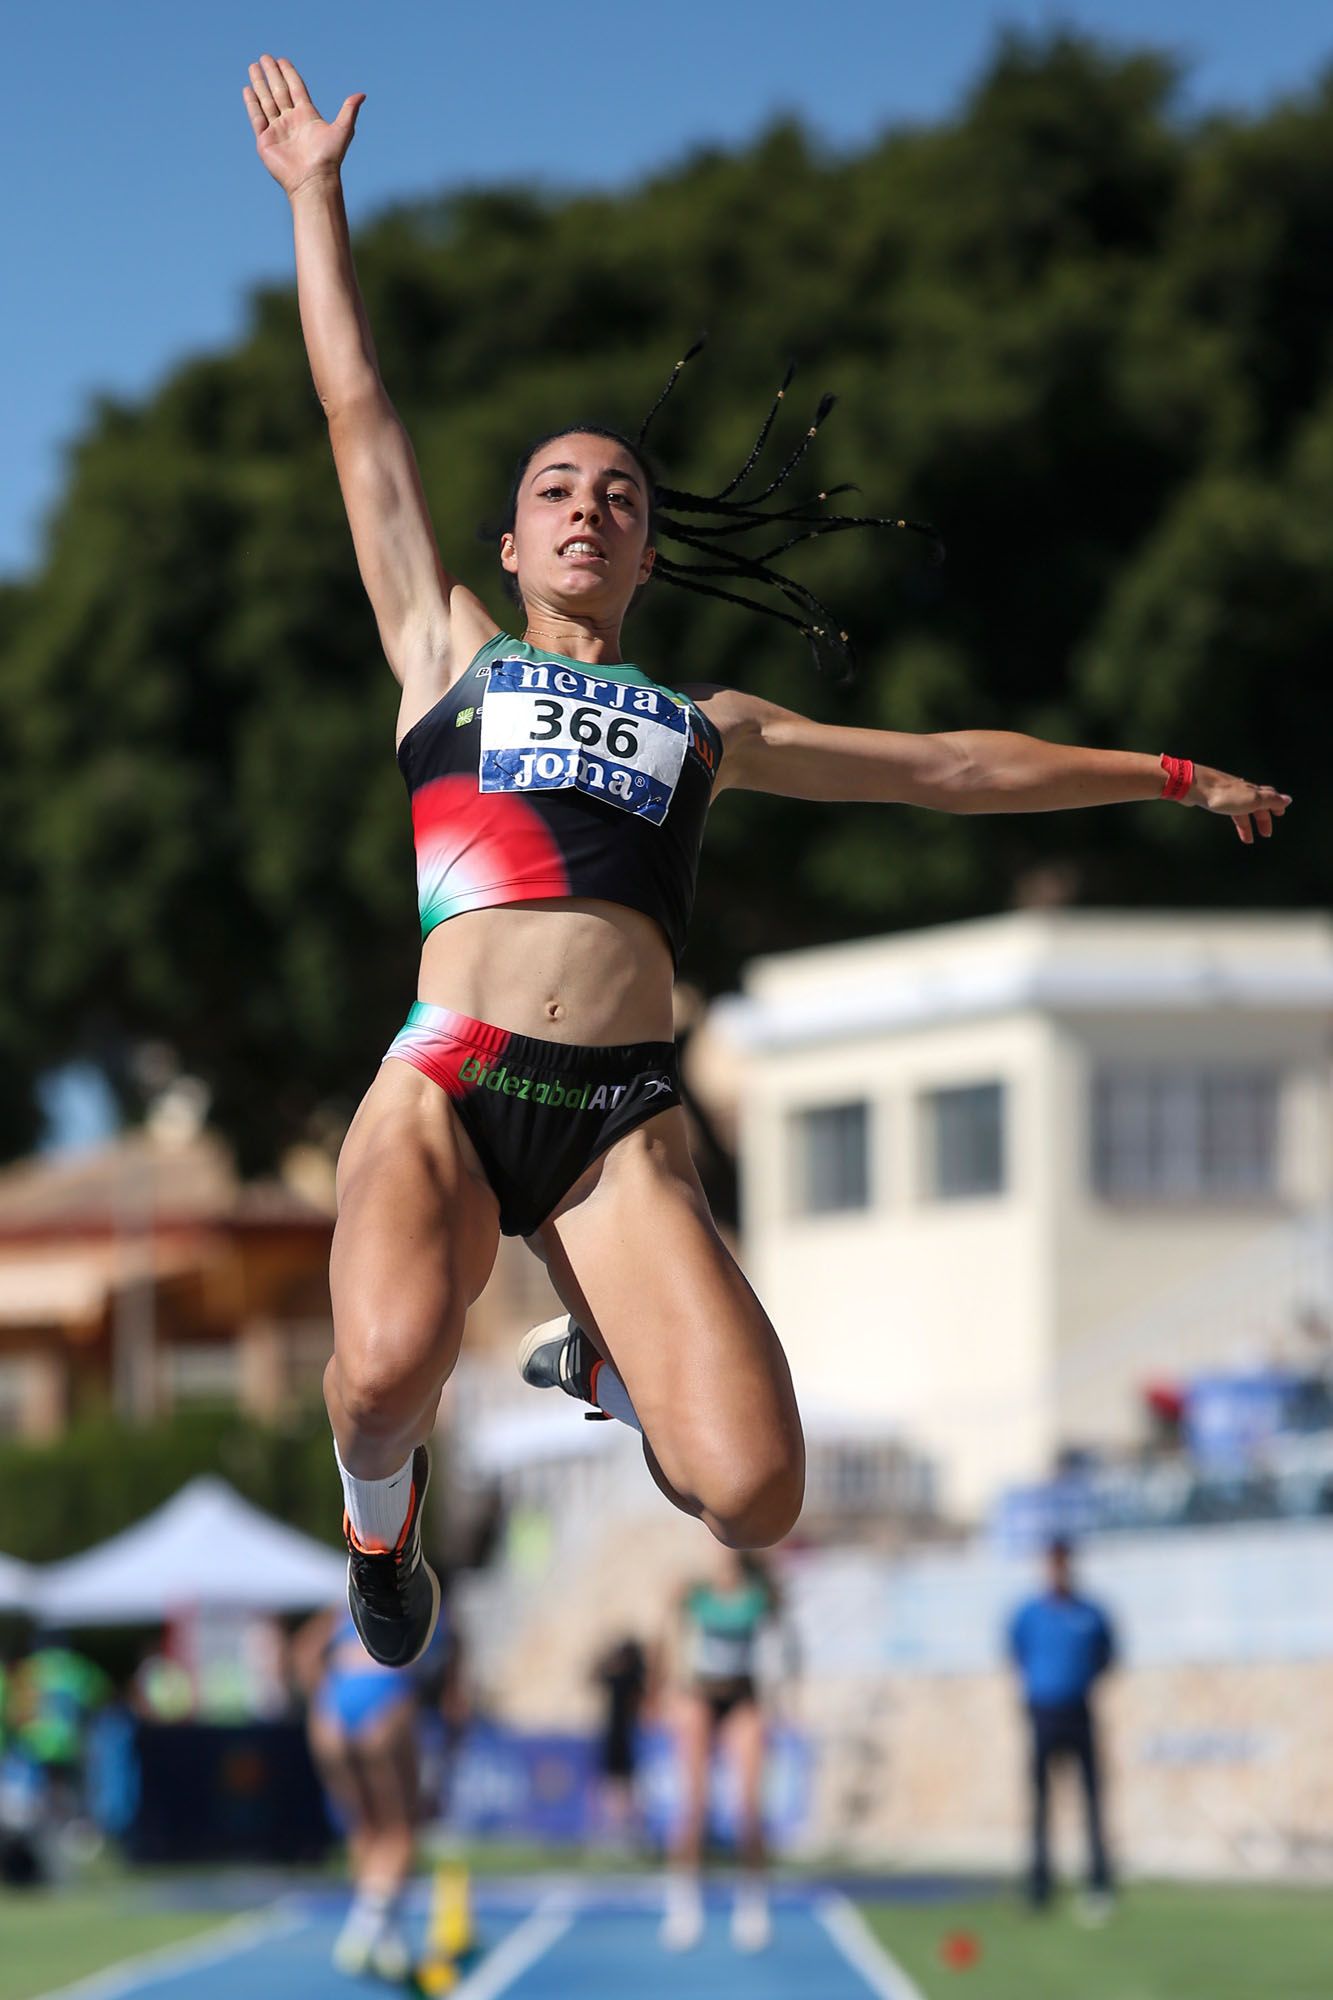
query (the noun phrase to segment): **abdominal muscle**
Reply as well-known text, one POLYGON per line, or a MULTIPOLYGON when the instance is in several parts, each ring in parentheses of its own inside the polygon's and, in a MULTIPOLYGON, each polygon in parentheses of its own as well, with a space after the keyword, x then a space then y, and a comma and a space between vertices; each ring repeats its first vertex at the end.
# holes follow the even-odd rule
POLYGON ((664 935, 652 918, 624 906, 596 900, 550 899, 465 912, 434 928, 424 943, 417 997, 514 1033, 570 1045, 589 1046, 672 1040, 672 957, 664 935))

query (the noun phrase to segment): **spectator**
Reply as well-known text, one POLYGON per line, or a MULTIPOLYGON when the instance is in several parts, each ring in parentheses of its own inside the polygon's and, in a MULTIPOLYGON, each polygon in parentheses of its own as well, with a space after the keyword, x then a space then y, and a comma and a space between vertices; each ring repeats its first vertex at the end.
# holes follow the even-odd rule
POLYGON ((100 1668, 69 1645, 63 1634, 51 1632, 40 1635, 14 1673, 11 1726, 19 1748, 42 1773, 54 1816, 61 1822, 77 1816, 82 1808, 86 1738, 95 1712, 112 1696, 111 1684, 100 1668))
POLYGON ((633 1636, 626 1636, 610 1647, 596 1663, 592 1676, 604 1693, 605 1706, 599 1753, 604 1824, 608 1840, 616 1847, 631 1846, 640 1827, 635 1783, 638 1753, 638 1728, 647 1686, 647 1663, 642 1645, 633 1636))
POLYGON ((1089 1883, 1081 1910, 1088 1921, 1103 1921, 1111 1910, 1112 1885, 1102 1823, 1098 1749, 1091 1700, 1092 1687, 1115 1659, 1113 1631, 1104 1609, 1074 1589, 1070 1545, 1057 1539, 1047 1549, 1047 1588, 1018 1607, 1009 1627, 1009 1650, 1020 1676, 1030 1724, 1032 1804, 1032 1847, 1028 1893, 1034 1908, 1046 1907, 1051 1895, 1048 1825, 1050 1771, 1054 1763, 1071 1757, 1077 1765, 1084 1790, 1089 1851, 1089 1883))
POLYGON ((173 1654, 168 1644, 158 1644, 145 1648, 126 1691, 128 1705, 132 1713, 143 1721, 158 1724, 173 1724, 193 1719, 196 1704, 193 1680, 188 1670, 173 1654))

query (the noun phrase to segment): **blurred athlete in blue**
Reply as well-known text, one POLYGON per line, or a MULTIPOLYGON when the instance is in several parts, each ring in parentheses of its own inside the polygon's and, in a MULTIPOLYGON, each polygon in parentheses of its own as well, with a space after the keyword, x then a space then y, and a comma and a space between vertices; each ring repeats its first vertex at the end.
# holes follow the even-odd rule
POLYGON ((412 1870, 418 1826, 423 1815, 419 1779, 418 1725, 423 1707, 437 1703, 449 1724, 457 1726, 461 1713, 459 1655, 446 1605, 428 1647, 412 1668, 398 1669, 381 1666, 365 1651, 346 1607, 318 1615, 295 1638, 295 1671, 309 1698, 308 1731, 312 1754, 336 1817, 345 1832, 353 1884, 353 1901, 332 1955, 337 1969, 353 1977, 369 1971, 386 1980, 403 1981, 411 1971, 412 1955, 400 1923, 401 1896, 412 1870))
POLYGON ((1070 1545, 1057 1539, 1047 1549, 1047 1589, 1020 1605, 1009 1624, 1009 1650, 1020 1675, 1031 1728, 1032 1852, 1028 1894, 1035 1907, 1046 1906, 1051 1894, 1048 1831, 1049 1777, 1054 1761, 1073 1758, 1081 1777, 1085 1796, 1089 1849, 1089 1889, 1083 1905, 1085 1916, 1097 1921, 1110 1913, 1111 1881, 1102 1824, 1099 1761, 1090 1696, 1094 1684, 1115 1660, 1115 1641, 1109 1619, 1101 1607, 1074 1590, 1070 1545))

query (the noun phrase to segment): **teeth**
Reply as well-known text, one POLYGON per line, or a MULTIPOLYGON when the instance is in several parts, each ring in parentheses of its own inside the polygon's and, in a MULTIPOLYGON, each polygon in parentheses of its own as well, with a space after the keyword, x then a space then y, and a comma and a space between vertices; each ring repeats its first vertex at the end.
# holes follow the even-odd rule
POLYGON ((600 551, 590 542, 577 540, 566 544, 561 552, 566 555, 581 553, 596 556, 600 555, 600 551))

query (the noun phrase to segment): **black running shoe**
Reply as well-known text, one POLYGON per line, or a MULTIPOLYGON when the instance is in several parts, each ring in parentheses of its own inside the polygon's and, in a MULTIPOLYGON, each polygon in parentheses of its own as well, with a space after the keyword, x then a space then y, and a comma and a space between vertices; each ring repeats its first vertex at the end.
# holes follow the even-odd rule
POLYGON ((598 1351, 572 1317, 560 1315, 533 1328, 520 1343, 518 1361, 521 1377, 531 1386, 538 1388, 559 1388, 575 1399, 594 1406, 587 1414, 593 1419, 605 1419, 606 1413, 595 1407, 595 1376, 601 1361, 598 1351))
POLYGON ((430 1474, 429 1452, 423 1444, 413 1452, 412 1489, 408 1515, 395 1550, 374 1552, 362 1549, 353 1538, 345 1515, 344 1524, 349 1554, 347 1595, 350 1612, 359 1637, 369 1654, 382 1665, 398 1668, 409 1666, 424 1653, 435 1631, 441 1596, 437 1575, 422 1556, 420 1522, 430 1474))

